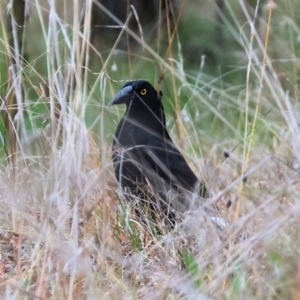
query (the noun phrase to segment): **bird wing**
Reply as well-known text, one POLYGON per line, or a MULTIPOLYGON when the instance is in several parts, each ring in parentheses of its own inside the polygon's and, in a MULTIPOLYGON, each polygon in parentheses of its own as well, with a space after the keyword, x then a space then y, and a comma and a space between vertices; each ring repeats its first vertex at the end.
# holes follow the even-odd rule
POLYGON ((149 139, 147 144, 143 151, 145 152, 143 156, 147 162, 147 163, 156 174, 167 182, 174 186, 178 186, 185 189, 193 192, 199 182, 198 179, 190 168, 182 155, 177 148, 176 148, 171 140, 167 141, 161 139, 156 137, 153 137, 149 139))

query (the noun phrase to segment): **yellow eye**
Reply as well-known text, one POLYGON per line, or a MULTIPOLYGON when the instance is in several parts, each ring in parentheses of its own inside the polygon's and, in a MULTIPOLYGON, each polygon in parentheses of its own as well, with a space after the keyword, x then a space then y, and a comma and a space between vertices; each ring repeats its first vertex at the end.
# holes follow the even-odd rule
POLYGON ((141 90, 140 94, 142 95, 146 95, 147 91, 148 90, 144 89, 142 90, 141 90))

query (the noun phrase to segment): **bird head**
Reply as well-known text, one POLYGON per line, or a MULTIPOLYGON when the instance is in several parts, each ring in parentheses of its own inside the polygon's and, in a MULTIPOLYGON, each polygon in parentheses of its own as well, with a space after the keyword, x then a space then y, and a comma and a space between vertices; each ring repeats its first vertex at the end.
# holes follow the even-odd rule
POLYGON ((143 103, 150 107, 157 104, 160 100, 162 96, 162 92, 157 92, 153 86, 149 82, 142 80, 137 80, 135 81, 131 81, 126 83, 123 87, 115 96, 112 101, 112 105, 124 104, 127 106, 130 104, 139 103, 143 103))

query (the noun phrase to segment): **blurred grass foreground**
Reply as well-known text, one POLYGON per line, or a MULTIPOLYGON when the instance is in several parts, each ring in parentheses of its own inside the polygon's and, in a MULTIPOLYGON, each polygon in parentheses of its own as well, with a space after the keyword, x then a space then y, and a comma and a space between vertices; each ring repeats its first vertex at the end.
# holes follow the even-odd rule
POLYGON ((49 0, 1 0, 0 6, 0 299, 231 299, 300 299, 300 188, 299 184, 300 154, 299 89, 300 25, 300 7, 298 1, 246 0, 242 1, 208 0, 93 1, 49 0), (230 224, 220 231, 203 210, 186 213, 173 231, 158 234, 136 219, 130 204, 123 200, 112 170, 111 144, 116 125, 125 110, 109 106, 109 101, 127 80, 140 79, 147 80, 164 93, 163 103, 167 113, 167 125, 174 140, 199 178, 206 182, 210 196, 206 201, 217 208, 219 216, 230 224))

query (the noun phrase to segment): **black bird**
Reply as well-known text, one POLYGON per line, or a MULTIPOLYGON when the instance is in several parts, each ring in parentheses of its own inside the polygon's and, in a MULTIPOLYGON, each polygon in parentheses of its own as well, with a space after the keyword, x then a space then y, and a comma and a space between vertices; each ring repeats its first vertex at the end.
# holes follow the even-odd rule
POLYGON ((200 203, 199 196, 204 198, 206 191, 205 186, 201 184, 179 151, 175 146, 167 130, 164 109, 161 100, 162 96, 162 92, 157 92, 151 84, 143 80, 138 80, 126 83, 121 90, 117 93, 112 101, 113 105, 126 104, 126 111, 117 128, 113 143, 113 160, 116 177, 122 189, 129 195, 133 195, 145 202, 150 202, 151 209, 157 214, 165 219, 165 217, 174 224, 175 212, 184 212, 192 208, 196 202, 200 203))

